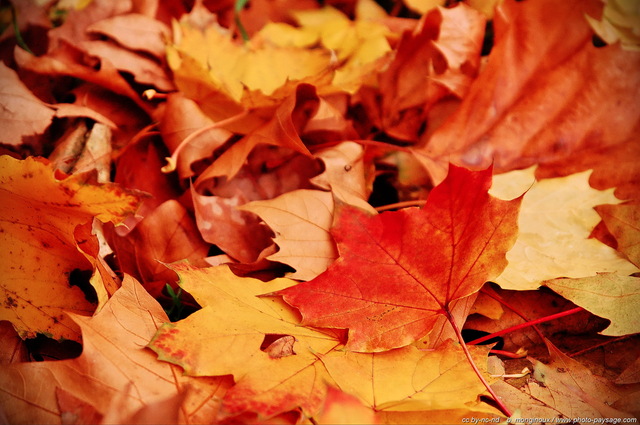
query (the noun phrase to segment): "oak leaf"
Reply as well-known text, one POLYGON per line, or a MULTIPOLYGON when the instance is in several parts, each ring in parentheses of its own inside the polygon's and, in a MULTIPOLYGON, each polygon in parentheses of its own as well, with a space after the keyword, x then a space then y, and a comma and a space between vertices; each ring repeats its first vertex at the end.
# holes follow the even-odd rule
POLYGON ((70 313, 71 318, 82 328, 84 347, 80 357, 68 360, 14 364, 4 367, 0 380, 3 390, 0 394, 0 400, 8 419, 12 423, 64 423, 65 417, 72 417, 84 409, 85 415, 126 422, 127 417, 145 413, 141 410, 146 405, 166 400, 170 397, 179 395, 186 396, 177 412, 180 416, 179 423, 211 423, 217 415, 219 404, 217 400, 229 386, 229 380, 222 378, 197 378, 182 376, 174 366, 156 361, 154 354, 145 347, 162 322, 167 322, 168 318, 158 303, 131 276, 125 276, 122 286, 99 313, 90 318, 70 313))
POLYGON ((352 207, 342 207, 331 233, 338 246, 339 258, 326 272, 315 279, 280 292, 286 301, 301 311, 304 325, 349 329, 348 350, 366 352, 376 352, 408 345, 429 334, 440 315, 446 315, 452 301, 466 297, 478 291, 486 281, 497 276, 506 265, 505 254, 516 238, 516 222, 519 200, 501 201, 489 196, 487 191, 491 183, 491 169, 475 173, 452 165, 448 178, 432 191, 423 209, 409 209, 372 216, 352 207))
POLYGON ((507 289, 537 289, 542 281, 559 277, 580 277, 593 276, 599 272, 615 272, 621 275, 627 275, 637 271, 636 267, 623 258, 612 248, 589 236, 600 219, 593 207, 600 204, 615 204, 620 202, 613 194, 613 189, 599 191, 589 187, 589 171, 561 178, 547 179, 535 182, 533 168, 496 175, 490 193, 502 199, 511 199, 514 195, 526 190, 518 219, 519 233, 516 243, 507 254, 509 264, 495 282, 507 289))
MULTIPOLYGON (((94 185, 89 182, 87 175, 62 176, 55 173, 46 160, 31 158, 21 161, 4 155, 0 159, 0 176, 2 200, 0 204, 1 230, 0 248, 3 301, 0 319, 11 321, 23 338, 33 337, 38 333, 43 333, 57 339, 63 338, 78 340, 80 336, 75 323, 66 316, 65 311, 86 315, 91 314, 97 306, 86 300, 81 289, 68 285, 74 269, 85 270, 93 268, 81 250, 75 232, 81 226, 91 224, 95 216, 99 221, 118 223, 128 215, 134 214, 141 198, 139 194, 112 184, 94 185)), ((104 288, 96 288, 98 295, 104 292, 104 288)))

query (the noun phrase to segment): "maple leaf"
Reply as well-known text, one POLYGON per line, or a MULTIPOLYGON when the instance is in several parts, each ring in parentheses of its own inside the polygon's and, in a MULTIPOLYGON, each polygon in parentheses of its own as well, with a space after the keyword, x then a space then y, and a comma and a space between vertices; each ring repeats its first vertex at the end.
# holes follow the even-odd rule
POLYGON ((424 208, 388 212, 372 217, 354 208, 344 207, 338 214, 337 223, 331 231, 337 244, 340 257, 326 272, 313 280, 279 292, 286 301, 301 311, 304 325, 349 329, 347 349, 355 351, 381 351, 407 345, 427 335, 440 315, 446 314, 452 301, 468 296, 478 291, 486 281, 498 275, 506 264, 504 255, 515 239, 519 200, 501 201, 490 197, 487 192, 491 182, 491 169, 475 173, 452 165, 448 178, 432 191, 424 208))
MULTIPOLYGON (((455 409, 464 406, 468 409, 496 413, 495 409, 481 403, 477 396, 485 391, 485 387, 471 368, 463 351, 451 339, 434 350, 419 350, 414 345, 379 353, 358 353, 340 350, 335 350, 321 357, 323 363, 340 388, 348 393, 353 394, 377 412, 432 410, 440 410, 455 409)), ((472 347, 472 354, 480 364, 486 364, 487 347, 472 347)))
MULTIPOLYGON (((94 268, 79 248, 81 241, 77 239, 75 232, 82 225, 90 225, 94 217, 103 222, 120 222, 128 215, 135 213, 141 197, 133 191, 123 189, 114 184, 92 185, 87 180, 87 175, 76 175, 58 180, 46 160, 31 158, 22 161, 6 156, 0 156, 0 176, 2 200, 0 204, 1 229, 0 244, 3 302, 0 319, 12 322, 22 337, 32 337, 39 333, 50 335, 54 338, 79 339, 77 327, 63 312, 91 314, 97 307, 85 299, 85 294, 77 287, 69 286, 69 280, 74 269, 85 270, 94 268)), ((96 289, 99 296, 104 293, 104 287, 96 289)), ((106 300, 100 296, 101 303, 106 300)))
POLYGON ((574 279, 567 279, 561 278, 545 281, 543 284, 562 296, 596 315, 610 320, 611 324, 600 333, 604 335, 616 336, 640 333, 640 313, 636 307, 640 301, 640 293, 638 289, 640 281, 638 278, 629 276, 618 276, 614 274, 598 274, 597 276, 574 279))
POLYGON ((604 223, 607 228, 616 239, 617 243, 617 250, 622 253, 635 265, 640 267, 640 200, 617 205, 599 205, 594 208, 602 218, 604 223))
POLYGON ((158 353, 158 358, 182 366, 188 375, 201 376, 212 376, 233 375, 236 385, 224 397, 225 412, 232 415, 252 410, 268 417, 300 406, 306 414, 313 415, 320 407, 326 392, 326 385, 331 379, 317 356, 339 346, 341 342, 329 333, 300 326, 296 313, 277 297, 261 298, 256 296, 291 285, 295 282, 284 278, 266 282, 255 279, 237 277, 225 265, 206 269, 197 269, 184 264, 176 264, 171 267, 179 274, 181 287, 192 295, 203 308, 177 323, 163 325, 148 346, 158 353), (294 340, 291 355, 277 356, 260 349, 267 335, 292 336, 294 340))
POLYGON ((216 416, 219 405, 217 399, 229 387, 229 380, 221 378, 197 378, 181 376, 174 366, 156 361, 154 354, 145 347, 161 323, 169 320, 157 302, 131 276, 125 276, 121 287, 100 312, 90 318, 70 313, 70 317, 81 327, 83 335, 83 351, 80 357, 68 360, 14 364, 3 367, 0 382, 3 389, 0 393, 0 402, 10 423, 64 423, 65 416, 74 417, 81 410, 93 412, 94 417, 111 419, 110 423, 126 423, 126 417, 140 411, 146 405, 166 400, 170 397, 178 395, 186 396, 176 413, 180 418, 180 423, 209 422, 216 416))
MULTIPOLYGON (((196 28, 189 20, 189 16, 185 16, 179 24, 174 25, 174 43, 167 46, 168 62, 174 73, 174 81, 183 93, 200 104, 213 120, 218 120, 234 115, 245 108, 251 108, 273 106, 292 93, 299 82, 322 80, 324 74, 330 75, 331 54, 326 50, 317 49, 313 50, 291 47, 281 47, 261 42, 257 36, 244 45, 237 44, 232 38, 230 32, 216 23, 215 18, 203 29, 196 28)), ((207 14, 199 4, 193 9, 192 14, 207 14)))
MULTIPOLYGON (((478 402, 478 396, 484 388, 474 371, 469 367, 464 353, 459 346, 450 341, 434 350, 425 351, 410 347, 379 353, 355 353, 343 350, 341 334, 300 326, 298 313, 279 297, 258 295, 292 285, 293 281, 282 278, 267 282, 235 276, 226 266, 198 269, 181 263, 171 266, 179 274, 181 287, 191 293, 203 308, 180 322, 164 324, 148 346, 158 353, 158 358, 182 366, 188 375, 211 376, 233 375, 236 384, 227 391, 223 399, 223 416, 257 412, 261 418, 267 418, 300 406, 305 415, 313 416, 319 413, 326 397, 329 386, 337 386, 373 409, 390 411, 424 407, 465 408, 495 413, 495 409, 478 402), (442 386, 454 375, 458 383, 454 390, 458 396, 454 398, 442 386)), ((471 347, 477 363, 486 363, 487 348, 471 347)))
POLYGON ((494 281, 506 289, 537 289, 542 281, 559 277, 580 277, 593 276, 599 272, 615 272, 621 275, 628 275, 638 270, 635 266, 623 258, 612 248, 589 236, 600 219, 593 207, 600 204, 614 204, 620 202, 613 194, 613 189, 599 191, 591 188, 588 181, 590 172, 588 171, 561 178, 534 181, 534 168, 496 175, 490 193, 502 199, 510 199, 525 190, 518 220, 519 233, 518 238, 512 249, 507 254, 508 266, 494 281))

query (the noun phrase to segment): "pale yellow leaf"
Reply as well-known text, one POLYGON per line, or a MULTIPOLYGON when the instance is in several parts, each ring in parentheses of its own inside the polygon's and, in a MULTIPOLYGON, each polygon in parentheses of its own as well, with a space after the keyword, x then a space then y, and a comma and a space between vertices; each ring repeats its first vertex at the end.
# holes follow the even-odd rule
POLYGON ((515 245, 507 254, 508 265, 495 282, 505 289, 525 290, 538 288, 543 281, 560 277, 569 277, 574 278, 594 276, 598 273, 608 272, 626 275, 636 272, 638 268, 618 254, 615 250, 595 239, 589 239, 590 234, 600 219, 594 207, 601 204, 616 204, 620 202, 613 194, 613 189, 601 191, 591 188, 588 183, 590 171, 574 174, 566 177, 549 179, 535 182, 533 168, 496 175, 490 193, 502 199, 509 199, 518 194, 527 191, 524 196, 518 221, 519 235, 515 245))

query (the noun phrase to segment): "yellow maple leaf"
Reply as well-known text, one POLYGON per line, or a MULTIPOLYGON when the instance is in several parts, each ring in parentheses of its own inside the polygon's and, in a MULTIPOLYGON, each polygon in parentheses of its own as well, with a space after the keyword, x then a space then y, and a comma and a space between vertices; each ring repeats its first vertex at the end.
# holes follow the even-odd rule
POLYGON ((536 182, 534 176, 535 166, 525 170, 516 171, 495 176, 490 193, 502 199, 510 199, 526 191, 523 199, 518 221, 519 235, 515 245, 507 254, 508 265, 495 282, 505 289, 525 290, 538 288, 542 281, 562 277, 575 278, 593 276, 600 272, 614 272, 624 276, 638 271, 637 267, 625 259, 610 247, 595 239, 590 239, 589 235, 600 219, 593 207, 602 204, 616 204, 620 202, 613 194, 613 189, 601 191, 590 188, 588 180, 591 172, 587 171, 560 178, 547 179, 536 182))
MULTIPOLYGON (((87 240, 79 240, 77 232, 81 226, 90 225, 94 217, 104 222, 119 222, 136 211, 141 197, 114 184, 92 185, 86 181, 86 175, 76 175, 59 180, 55 177, 53 168, 44 160, 31 157, 22 161, 3 155, 0 160, 0 273, 3 277, 0 289, 5 301, 0 309, 0 320, 10 320, 23 338, 35 337, 38 332, 57 338, 80 340, 79 328, 64 312, 73 312, 83 315, 91 314, 98 306, 87 300, 81 289, 69 285, 71 274, 74 270, 91 270, 93 266, 79 246, 87 240)), ((105 302, 107 297, 104 287, 96 288, 98 301, 105 302)))
MULTIPOLYGON (((332 72, 331 53, 325 49, 310 49, 293 46, 279 46, 258 33, 250 42, 242 44, 233 39, 231 33, 214 21, 202 29, 194 25, 188 16, 173 24, 174 42, 167 46, 168 62, 174 73, 175 82, 183 93, 202 104, 205 111, 209 113, 214 120, 230 116, 245 108, 269 106, 277 104, 280 100, 293 92, 297 83, 320 81, 332 72), (209 98, 211 93, 217 94, 213 99, 209 98)), ((192 13, 205 13, 200 10, 192 13)))

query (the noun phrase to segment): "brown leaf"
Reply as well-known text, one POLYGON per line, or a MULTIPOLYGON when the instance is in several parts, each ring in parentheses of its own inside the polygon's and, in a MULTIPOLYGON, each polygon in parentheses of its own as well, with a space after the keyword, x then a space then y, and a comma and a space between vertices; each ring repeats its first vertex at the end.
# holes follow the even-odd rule
POLYGON ((503 3, 494 21, 495 43, 487 64, 458 109, 442 127, 438 129, 418 152, 418 157, 429 170, 436 183, 444 178, 448 161, 465 166, 483 168, 492 162, 497 172, 526 167, 536 162, 545 162, 570 158, 576 152, 586 149, 609 147, 623 142, 631 136, 640 116, 635 88, 640 84, 640 74, 634 71, 640 67, 640 54, 624 51, 616 45, 596 49, 591 42, 592 32, 584 17, 585 13, 597 14, 601 4, 594 1, 570 1, 559 4, 553 1, 519 2, 508 0, 503 3))
POLYGON ((129 13, 127 14, 119 15, 97 21, 87 26, 86 31, 90 33, 98 33, 109 37, 130 50, 147 52, 159 59, 164 58, 166 51, 165 44, 170 32, 169 28, 160 21, 144 15, 135 13, 129 13))
POLYGON ((16 72, 7 67, 4 63, 0 63, 0 124, 3 130, 0 139, 0 143, 18 146, 23 143, 23 137, 42 134, 46 128, 50 125, 55 113, 51 108, 34 96, 20 80, 16 72))

